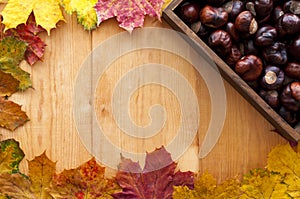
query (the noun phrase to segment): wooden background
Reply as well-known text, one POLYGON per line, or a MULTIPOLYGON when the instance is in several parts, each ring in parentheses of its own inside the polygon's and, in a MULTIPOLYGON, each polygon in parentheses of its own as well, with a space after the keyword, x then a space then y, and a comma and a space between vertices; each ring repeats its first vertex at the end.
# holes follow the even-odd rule
MULTIPOLYGON (((10 99, 22 105, 22 109, 26 111, 31 120, 23 126, 12 132, 0 129, 1 139, 14 138, 20 142, 21 147, 25 153, 28 161, 46 151, 50 159, 57 162, 57 171, 77 167, 92 157, 82 143, 78 135, 74 121, 72 108, 75 80, 81 65, 93 48, 106 39, 122 31, 114 18, 101 24, 99 28, 91 32, 85 31, 81 25, 77 24, 75 15, 66 17, 66 23, 61 22, 57 25, 57 29, 52 30, 50 37, 45 34, 41 36, 47 45, 44 60, 31 67, 22 62, 22 68, 30 72, 34 88, 22 93, 14 94, 10 99)), ((271 131, 273 127, 244 99, 225 81, 225 85, 227 96, 227 113, 224 127, 218 143, 208 156, 203 159, 198 159, 199 146, 204 136, 200 133, 205 130, 209 122, 210 110, 210 101, 207 89, 202 79, 188 63, 180 62, 180 64, 186 65, 186 70, 182 71, 196 91, 198 96, 202 120, 198 135, 190 147, 177 162, 181 170, 202 171, 206 170, 213 174, 219 181, 247 172, 251 168, 266 166, 267 155, 273 147, 280 143, 287 143, 284 139, 271 131)), ((160 86, 151 85, 138 90, 131 99, 130 107, 137 123, 144 124, 150 121, 143 110, 147 111, 151 104, 160 103, 166 108, 168 115, 165 132, 161 132, 155 139, 143 140, 128 139, 112 124, 111 117, 106 120, 105 114, 99 113, 99 117, 106 121, 105 128, 110 129, 110 139, 119 141, 120 147, 132 152, 152 151, 157 147, 167 144, 172 137, 174 128, 178 127, 178 117, 174 107, 178 106, 173 96, 160 86)), ((99 95, 104 104, 110 91, 108 85, 117 81, 118 74, 122 72, 121 64, 116 63, 118 67, 112 66, 107 73, 107 79, 101 79, 98 86, 108 90, 99 95)), ((167 61, 170 65, 177 65, 178 61, 171 58, 167 59, 154 51, 145 50, 139 54, 139 59, 167 61)), ((162 23, 152 18, 146 17, 145 26, 164 27, 170 27, 163 21, 162 23)), ((129 55, 118 61, 123 63, 135 61, 135 55, 129 55)), ((21 170, 26 173, 27 169, 27 161, 24 160, 21 165, 21 170)), ((111 176, 115 173, 114 169, 107 168, 107 175, 111 176)))

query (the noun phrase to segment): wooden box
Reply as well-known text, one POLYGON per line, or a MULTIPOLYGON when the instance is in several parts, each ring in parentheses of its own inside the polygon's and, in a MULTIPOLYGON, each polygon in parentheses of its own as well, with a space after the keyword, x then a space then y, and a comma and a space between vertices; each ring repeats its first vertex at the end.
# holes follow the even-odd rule
POLYGON ((176 9, 184 0, 173 0, 169 5, 163 12, 163 17, 166 22, 175 30, 179 32, 183 33, 189 37, 184 37, 195 50, 200 53, 206 53, 210 57, 211 57, 216 64, 223 78, 229 82, 240 94, 262 114, 276 129, 282 136, 289 140, 298 141, 300 140, 300 127, 293 128, 260 97, 253 89, 232 70, 225 62, 204 43, 178 16, 175 11, 176 9))

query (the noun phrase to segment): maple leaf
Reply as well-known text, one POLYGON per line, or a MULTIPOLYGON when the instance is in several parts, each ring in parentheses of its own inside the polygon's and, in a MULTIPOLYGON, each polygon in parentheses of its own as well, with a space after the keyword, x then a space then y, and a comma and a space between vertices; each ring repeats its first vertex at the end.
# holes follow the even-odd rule
POLYGON ((21 24, 25 24, 30 14, 33 12, 36 19, 36 23, 44 28, 50 36, 50 30, 56 27, 57 22, 64 19, 64 18, 60 9, 60 0, 45 0, 41 1, 37 0, 8 0, 8 2, 2 11, 2 15, 4 19, 3 23, 5 26, 5 30, 9 29, 14 28, 21 24))
POLYGON ((98 19, 98 25, 105 20, 115 17, 119 23, 119 26, 130 32, 135 28, 139 27, 143 27, 145 15, 149 15, 149 16, 158 18, 160 20, 161 15, 161 11, 164 1, 162 0, 98 0, 95 7, 98 19))
POLYGON ((25 112, 21 110, 21 106, 13 102, 0 98, 0 126, 8 129, 12 131, 26 123, 29 119, 25 112))
POLYGON ((89 199, 100 198, 108 198, 106 199, 112 198, 111 194, 115 192, 118 188, 117 184, 111 179, 106 179, 104 176, 105 171, 105 167, 99 166, 93 157, 92 159, 75 169, 65 170, 61 173, 54 176, 51 184, 48 190, 50 194, 53 198, 85 198, 89 199))
POLYGON ((61 0, 61 4, 64 8, 68 14, 73 14, 71 13, 76 12, 77 14, 77 18, 79 23, 83 25, 85 29, 90 30, 94 29, 96 27, 97 23, 97 16, 94 7, 97 2, 97 0, 61 0))
POLYGON ((31 14, 28 19, 26 23, 27 24, 22 24, 17 26, 17 28, 7 30, 5 36, 13 36, 26 43, 27 43, 27 47, 25 53, 25 58, 27 62, 31 65, 32 65, 43 58, 44 53, 46 45, 37 34, 41 32, 46 31, 41 27, 36 25, 35 18, 33 14, 31 14))
POLYGON ((31 190, 30 191, 31 184, 30 180, 23 175, 22 175, 19 173, 13 174, 4 173, 0 174, 0 192, 4 195, 8 196, 9 198, 24 199, 37 199, 31 190))
POLYGON ((286 193, 287 189, 287 185, 283 183, 282 184, 283 176, 279 175, 275 173, 272 173, 264 169, 252 169, 248 174, 244 175, 241 187, 243 194, 240 199, 249 198, 277 198, 286 199, 290 198, 288 194, 286 193))
POLYGON ((173 186, 186 185, 193 188, 193 182, 194 176, 192 172, 185 172, 175 171, 177 164, 171 159, 171 155, 166 151, 164 147, 162 147, 150 153, 147 153, 144 167, 142 170, 138 162, 134 162, 129 159, 123 157, 118 170, 116 177, 117 183, 122 187, 123 191, 119 193, 112 195, 116 198, 120 198, 124 199, 128 198, 133 199, 138 199, 142 198, 146 199, 159 198, 166 199, 172 197, 173 190, 173 186))
POLYGON ((0 96, 2 97, 6 97, 10 96, 14 93, 18 91, 19 83, 20 82, 11 75, 0 71, 0 96))
POLYGON ((25 42, 19 40, 13 37, 5 37, 4 39, 0 41, 0 68, 3 72, 11 74, 11 75, 19 81, 19 90, 25 90, 30 87, 32 86, 32 84, 30 78, 30 74, 19 67, 20 62, 24 59, 24 55, 27 46, 25 42))
POLYGON ((8 139, 0 142, 0 174, 3 173, 15 173, 19 172, 19 164, 24 157, 25 156, 23 151, 22 150, 19 146, 19 142, 18 142, 13 139, 8 139))
POLYGON ((51 180, 55 173, 55 163, 50 160, 49 159, 44 152, 43 154, 39 156, 28 162, 29 171, 28 175, 32 183, 30 187, 31 190, 37 198, 42 199, 50 199, 52 198, 50 194, 48 193, 47 189, 49 188, 51 180))

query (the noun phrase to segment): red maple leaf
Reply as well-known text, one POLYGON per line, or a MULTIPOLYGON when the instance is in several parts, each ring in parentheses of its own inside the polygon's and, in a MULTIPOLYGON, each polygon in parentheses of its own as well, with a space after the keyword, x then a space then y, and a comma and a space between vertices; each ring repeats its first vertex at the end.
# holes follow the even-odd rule
POLYGON ((155 198, 164 199, 171 199, 173 191, 173 186, 182 186, 186 185, 190 188, 193 188, 194 182, 194 174, 191 172, 187 172, 175 171, 177 165, 172 159, 170 153, 167 152, 164 147, 162 147, 150 153, 147 153, 146 158, 144 169, 141 168, 138 162, 134 162, 129 159, 122 157, 116 177, 116 181, 122 187, 122 192, 112 195, 116 198, 129 199, 151 199, 155 198))
POLYGON ((27 48, 25 52, 25 58, 27 62, 31 65, 35 64, 37 61, 42 60, 44 53, 46 45, 37 34, 46 30, 41 27, 42 26, 37 26, 36 23, 35 18, 33 14, 31 14, 28 19, 26 24, 22 24, 18 26, 18 27, 14 29, 10 29, 6 31, 5 36, 14 36, 28 44, 27 48))

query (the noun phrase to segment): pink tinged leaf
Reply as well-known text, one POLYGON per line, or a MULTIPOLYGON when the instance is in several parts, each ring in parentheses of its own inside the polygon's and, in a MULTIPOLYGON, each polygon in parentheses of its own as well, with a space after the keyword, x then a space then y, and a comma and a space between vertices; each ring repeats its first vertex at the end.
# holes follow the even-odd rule
POLYGON ((153 17, 157 17, 160 21, 161 13, 160 15, 162 7, 164 3, 164 0, 141 0, 141 4, 142 4, 145 10, 145 13, 150 16, 153 17))
POLYGON ((173 186, 186 185, 193 188, 193 184, 194 178, 192 172, 175 172, 177 164, 171 159, 171 155, 166 151, 164 147, 162 147, 148 154, 147 152, 145 166, 143 170, 141 168, 139 164, 128 159, 122 157, 122 162, 120 163, 118 173, 117 171, 116 179, 119 184, 123 190, 123 192, 112 195, 116 198, 129 199, 149 199, 156 198, 167 199, 172 198, 173 186))

